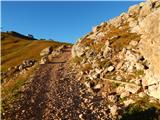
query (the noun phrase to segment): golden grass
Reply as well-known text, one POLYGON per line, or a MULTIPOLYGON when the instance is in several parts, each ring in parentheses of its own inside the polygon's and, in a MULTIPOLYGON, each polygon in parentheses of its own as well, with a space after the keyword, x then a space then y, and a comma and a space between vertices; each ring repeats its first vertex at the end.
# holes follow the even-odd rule
POLYGON ((61 45, 66 43, 62 43, 53 41, 33 40, 27 40, 23 38, 16 37, 8 33, 1 33, 2 37, 1 45, 2 43, 1 52, 1 61, 2 65, 1 67, 2 71, 6 71, 9 67, 15 66, 19 64, 24 60, 32 58, 39 60, 40 58, 39 54, 41 50, 49 46, 54 46, 52 47, 56 48, 61 45))

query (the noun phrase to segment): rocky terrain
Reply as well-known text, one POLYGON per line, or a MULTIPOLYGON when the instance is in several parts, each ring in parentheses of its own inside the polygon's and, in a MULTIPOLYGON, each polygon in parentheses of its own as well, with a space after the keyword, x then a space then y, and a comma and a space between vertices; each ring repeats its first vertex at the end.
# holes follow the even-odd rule
POLYGON ((58 120, 127 120, 160 120, 160 71, 159 67, 160 53, 160 0, 148 0, 137 5, 131 6, 126 13, 123 13, 119 16, 108 21, 104 22, 97 26, 93 27, 92 31, 78 40, 77 43, 72 46, 68 44, 63 44, 55 46, 49 45, 38 51, 38 59, 31 58, 24 60, 17 65, 12 67, 6 72, 2 74, 2 78, 6 80, 2 83, 2 105, 3 109, 2 114, 2 118, 8 120, 58 120), (15 83, 15 86, 22 78, 26 80, 17 87, 15 94, 6 96, 10 91, 15 91, 14 89, 3 89, 6 87, 11 86, 12 81, 20 80, 15 83))
MULTIPOLYGON (((127 13, 123 13, 119 16, 106 22, 104 22, 97 26, 93 27, 92 31, 83 37, 73 46, 72 51, 72 56, 79 72, 79 79, 83 81, 84 84, 88 90, 100 95, 110 101, 114 105, 110 104, 108 106, 113 117, 117 117, 114 119, 118 119, 118 109, 123 110, 128 107, 136 104, 140 101, 146 99, 147 104, 159 102, 160 98, 160 79, 159 66, 160 54, 159 50, 160 44, 159 45, 160 39, 160 2, 157 0, 153 1, 149 0, 130 7, 127 13), (114 95, 111 94, 114 93, 114 95)), ((141 103, 141 107, 143 106, 141 103)))

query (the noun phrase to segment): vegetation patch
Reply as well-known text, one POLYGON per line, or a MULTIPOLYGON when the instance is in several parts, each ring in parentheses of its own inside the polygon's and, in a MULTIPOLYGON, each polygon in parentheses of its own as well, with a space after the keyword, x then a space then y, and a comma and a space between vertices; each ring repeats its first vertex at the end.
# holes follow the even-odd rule
POLYGON ((128 106, 124 111, 124 113, 121 120, 159 120, 160 118, 160 109, 159 107, 160 105, 158 104, 149 103, 149 96, 148 98, 147 96, 139 100, 135 103, 128 106))
POLYGON ((1 112, 9 107, 11 106, 9 105, 12 105, 15 100, 18 99, 20 90, 21 88, 25 83, 28 79, 28 75, 29 76, 32 74, 34 74, 34 72, 37 67, 38 66, 34 66, 34 68, 33 68, 28 71, 23 75, 18 76, 15 80, 14 80, 10 78, 10 79, 7 83, 3 84, 2 83, 1 94, 2 95, 1 102, 1 112))

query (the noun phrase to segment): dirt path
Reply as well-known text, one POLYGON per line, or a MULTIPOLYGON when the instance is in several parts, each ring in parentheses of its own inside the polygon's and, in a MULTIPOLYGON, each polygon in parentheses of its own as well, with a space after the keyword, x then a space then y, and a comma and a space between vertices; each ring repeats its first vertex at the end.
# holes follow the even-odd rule
POLYGON ((68 119, 73 120, 82 119, 82 117, 89 120, 92 119, 96 119, 101 115, 105 117, 107 120, 107 114, 105 113, 107 110, 100 105, 103 104, 102 98, 101 98, 97 96, 92 96, 88 93, 84 92, 82 92, 84 87, 76 80, 74 74, 70 72, 69 73, 68 65, 71 54, 70 52, 70 48, 64 51, 59 57, 55 58, 54 59, 52 63, 41 65, 39 69, 36 73, 32 79, 30 83, 26 84, 24 91, 21 94, 21 99, 14 103, 13 107, 5 113, 4 119, 9 120, 56 120, 63 119, 61 120, 68 119), (103 110, 105 111, 100 111, 103 110))

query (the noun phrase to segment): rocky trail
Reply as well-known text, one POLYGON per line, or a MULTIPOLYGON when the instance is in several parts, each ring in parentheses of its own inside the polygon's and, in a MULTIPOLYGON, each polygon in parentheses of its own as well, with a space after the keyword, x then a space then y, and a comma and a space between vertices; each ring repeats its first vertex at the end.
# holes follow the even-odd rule
MULTIPOLYGON (((30 59, 22 61, 22 64, 15 66, 2 76, 6 79, 11 73, 15 79, 19 82, 18 76, 27 75, 28 79, 26 83, 21 87, 19 97, 13 104, 6 104, 2 118, 6 120, 143 120, 160 120, 160 71, 159 67, 160 53, 160 38, 159 40, 160 32, 159 26, 160 18, 160 0, 146 0, 148 1, 131 6, 128 11, 112 19, 94 27, 91 32, 82 37, 73 45, 49 46, 40 51, 40 56, 41 60, 30 59), (33 75, 30 77, 26 74, 28 70, 33 70, 33 75)), ((16 88, 14 86, 13 89, 10 93, 14 93, 16 88)), ((4 84, 8 82, 10 80, 4 80, 4 84)))
POLYGON ((97 96, 93 96, 85 91, 83 85, 75 79, 73 72, 71 73, 68 66, 71 54, 70 52, 70 48, 65 50, 64 51, 60 56, 53 59, 53 61, 47 64, 40 65, 39 69, 37 70, 35 74, 25 85, 21 93, 21 95, 20 99, 15 102, 12 107, 7 110, 5 110, 5 112, 2 117, 3 118, 7 120, 47 120, 72 119, 82 119, 82 117, 86 119, 96 119, 101 116, 100 115, 106 118, 107 120, 107 114, 104 113, 108 110, 103 108, 106 106, 102 106, 99 104, 103 104, 103 102, 102 98, 97 96))

